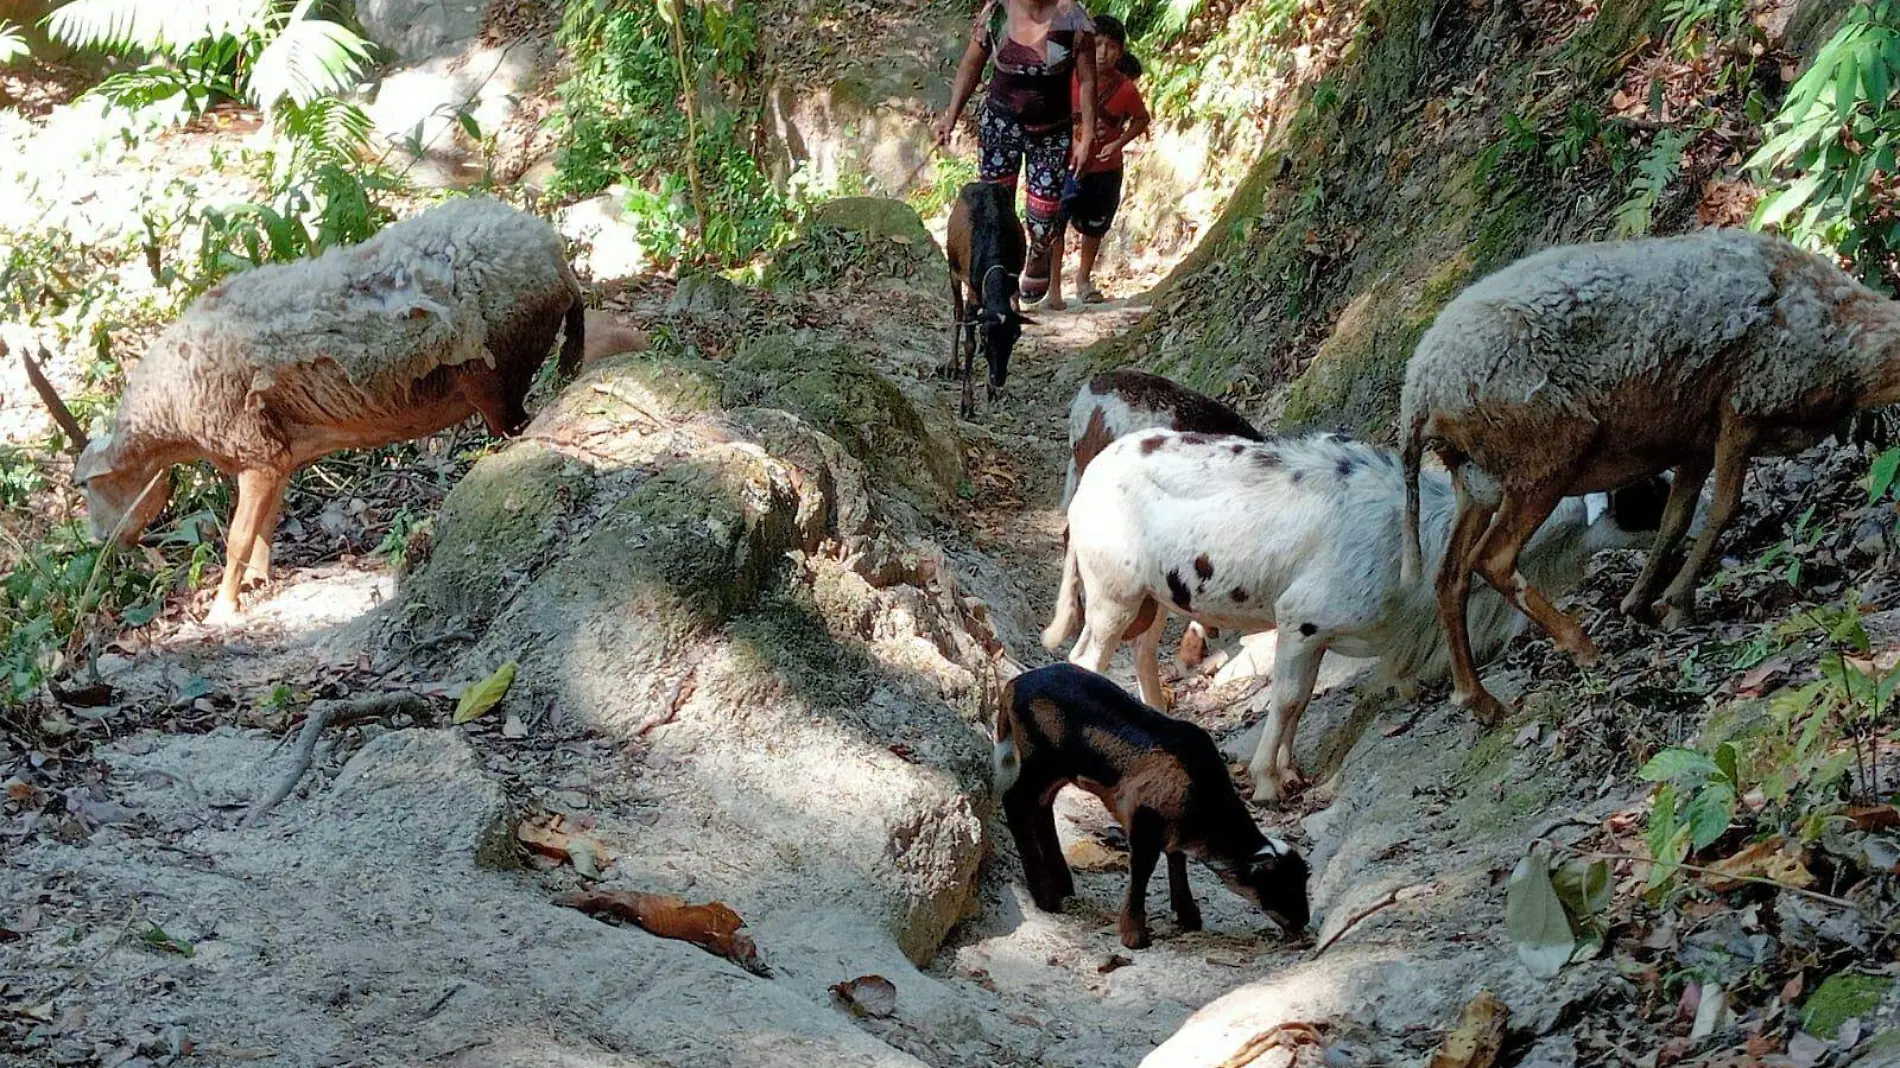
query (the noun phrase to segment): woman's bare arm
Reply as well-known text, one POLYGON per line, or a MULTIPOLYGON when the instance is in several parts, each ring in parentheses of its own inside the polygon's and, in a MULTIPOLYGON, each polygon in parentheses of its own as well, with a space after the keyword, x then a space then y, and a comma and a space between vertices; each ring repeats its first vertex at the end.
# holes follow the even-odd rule
POLYGON ((1075 54, 1078 87, 1080 119, 1071 154, 1071 171, 1078 173, 1091 157, 1095 141, 1096 123, 1096 77, 1093 33, 1078 33, 1076 37, 1075 54))
POLYGON ((957 121, 975 90, 987 58, 987 51, 974 33, 959 63, 953 83, 950 105, 939 118, 934 128, 935 140, 940 145, 948 145, 957 121))

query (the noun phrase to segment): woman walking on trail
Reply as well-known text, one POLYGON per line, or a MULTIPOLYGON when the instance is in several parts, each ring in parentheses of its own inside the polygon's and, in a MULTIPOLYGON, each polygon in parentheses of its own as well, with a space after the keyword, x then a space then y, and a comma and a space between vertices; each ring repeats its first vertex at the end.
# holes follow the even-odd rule
MULTIPOLYGON (((1061 214, 1080 236, 1079 264, 1075 280, 1075 294, 1084 303, 1101 303, 1105 298, 1093 285, 1092 274, 1102 242, 1117 215, 1123 187, 1123 148, 1149 130, 1151 119, 1136 82, 1144 70, 1138 59, 1126 51, 1126 29, 1120 20, 1109 15, 1095 18, 1096 138, 1099 148, 1081 165, 1077 188, 1061 214)), ((1065 234, 1056 234, 1051 257, 1051 278, 1045 308, 1063 310, 1062 277, 1065 234)), ((1076 92, 1079 101, 1083 90, 1078 86, 1076 92)))
POLYGON ((1021 172, 1027 170, 1025 221, 1031 247, 1020 289, 1024 301, 1034 302, 1048 291, 1050 248, 1055 238, 1064 183, 1093 152, 1095 112, 1095 59, 1093 24, 1085 8, 1075 0, 988 0, 974 22, 971 40, 957 69, 950 105, 934 126, 937 143, 945 146, 987 63, 995 68, 979 119, 979 177, 984 181, 1015 187, 1021 172))

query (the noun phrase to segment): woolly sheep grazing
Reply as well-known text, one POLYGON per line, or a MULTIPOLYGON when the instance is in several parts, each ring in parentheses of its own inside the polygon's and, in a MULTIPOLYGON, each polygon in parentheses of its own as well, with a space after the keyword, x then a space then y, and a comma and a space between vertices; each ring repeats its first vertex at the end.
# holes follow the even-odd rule
MULTIPOLYGON (((1595 646, 1577 623, 1552 605, 1534 576, 1518 574, 1517 558, 1533 532, 1564 496, 1616 488, 1672 468, 1675 483, 1648 561, 1621 608, 1633 615, 1662 610, 1664 626, 1680 625, 1693 615, 1695 589, 1738 505, 1750 455, 1804 448, 1850 411, 1900 401, 1900 306, 1855 281, 1827 260, 1774 238, 1733 230, 1712 230, 1681 237, 1555 248, 1526 258, 1476 283, 1448 305, 1423 337, 1408 367, 1401 411, 1408 481, 1414 481, 1422 451, 1431 447, 1450 471, 1459 493, 1458 521, 1436 583, 1439 610, 1450 636, 1455 700, 1489 722, 1502 715, 1502 705, 1481 686, 1460 621, 1473 570, 1502 592, 1583 664, 1596 660, 1595 646), (1712 470, 1716 481, 1707 524, 1659 602, 1653 600, 1665 562, 1687 532, 1703 485, 1712 470)), ((1422 573, 1416 532, 1406 538, 1406 574, 1422 573)))
POLYGON ((86 446, 75 466, 93 536, 133 538, 163 509, 171 490, 164 476, 170 465, 203 458, 237 479, 238 494, 213 621, 233 618, 244 577, 268 578, 270 546, 288 479, 296 469, 338 449, 372 447, 429 434, 479 413, 492 434, 512 434, 527 420, 523 404, 529 385, 565 323, 561 371, 571 375, 584 347, 582 294, 555 231, 544 222, 487 198, 451 201, 387 229, 361 246, 331 249, 316 259, 249 270, 208 291, 156 339, 129 376, 110 434, 86 446))
MULTIPOLYGON (((1069 463, 1060 505, 1066 510, 1081 476, 1093 459, 1110 443, 1129 434, 1155 428, 1189 432, 1231 435, 1251 440, 1264 440, 1264 436, 1247 420, 1227 405, 1158 375, 1124 369, 1095 375, 1077 393, 1069 409, 1069 463)), ((1176 661, 1185 669, 1201 663, 1209 635, 1201 624, 1192 621, 1184 634, 1176 661)))
MULTIPOLYGON (((1143 701, 1163 707, 1155 655, 1164 619, 1157 606, 1209 624, 1248 632, 1276 628, 1276 650, 1268 722, 1250 765, 1257 799, 1279 801, 1294 778, 1292 742, 1327 650, 1380 659, 1388 681, 1443 674, 1446 656, 1430 589, 1399 581, 1404 485, 1397 457, 1387 451, 1332 435, 1265 442, 1158 431, 1121 439, 1101 452, 1084 476, 1069 509, 1070 538, 1055 618, 1043 634, 1044 644, 1054 649, 1076 632, 1083 596, 1087 611, 1070 662, 1101 672, 1125 636, 1137 633, 1137 672, 1143 701)), ((1665 494, 1659 479, 1614 494, 1563 502, 1527 546, 1525 567, 1553 590, 1573 588, 1593 552, 1637 544, 1639 531, 1654 531, 1665 494)), ((1484 658, 1499 652, 1525 625, 1502 598, 1491 594, 1472 606, 1469 625, 1484 658)), ((1452 501, 1449 477, 1431 472, 1422 480, 1424 549, 1434 558, 1443 550, 1450 528, 1452 501)))
POLYGON ((949 371, 963 380, 960 413, 966 418, 974 414, 974 359, 980 348, 987 364, 990 395, 998 394, 1006 383, 1009 361, 1024 326, 1034 321, 1020 315, 1017 305, 1017 290, 1026 255, 1026 239, 1015 209, 1015 187, 974 181, 961 189, 947 226, 945 245, 950 272, 954 319, 949 371), (959 342, 962 346, 962 364, 958 366, 959 342))

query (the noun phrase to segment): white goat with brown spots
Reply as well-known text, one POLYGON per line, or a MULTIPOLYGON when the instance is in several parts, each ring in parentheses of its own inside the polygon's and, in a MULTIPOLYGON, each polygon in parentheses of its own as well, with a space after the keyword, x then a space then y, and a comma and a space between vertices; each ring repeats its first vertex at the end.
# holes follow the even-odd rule
POLYGON ((527 421, 523 402, 533 378, 565 325, 561 371, 573 372, 584 344, 582 295, 556 232, 543 221, 487 198, 448 201, 355 247, 332 248, 319 258, 246 271, 208 291, 156 339, 130 374, 109 435, 82 445, 73 475, 85 494, 93 536, 135 538, 170 499, 169 466, 202 458, 237 480, 237 501, 212 621, 233 618, 244 578, 268 579, 271 540, 291 473, 338 449, 372 447, 429 434, 479 413, 493 435, 513 434, 527 421))
MULTIPOLYGON (((1234 438, 1157 431, 1121 439, 1101 452, 1083 477, 1068 511, 1070 537, 1055 617, 1042 639, 1053 650, 1081 630, 1069 660, 1102 672, 1126 635, 1136 635, 1136 670, 1143 701, 1164 708, 1156 656, 1165 610, 1241 632, 1277 629, 1269 720, 1250 764, 1257 799, 1278 801, 1295 778, 1292 743, 1326 651, 1381 659, 1383 672, 1393 683, 1444 673, 1446 656, 1431 589, 1399 582, 1404 482, 1394 453, 1332 435, 1260 443, 1234 438)), ((1551 589, 1573 588, 1593 552, 1632 545, 1656 525, 1665 492, 1659 479, 1621 493, 1562 503, 1526 549, 1525 566, 1551 589)), ((1524 626, 1524 620, 1494 593, 1472 605, 1470 627, 1486 657, 1497 654, 1524 626)), ((1452 496, 1448 477, 1434 472, 1424 477, 1421 531, 1428 557, 1442 552, 1451 522, 1452 496)))
MULTIPOLYGON (((1621 487, 1673 468, 1674 486, 1647 563, 1621 607, 1630 616, 1662 611, 1665 627, 1693 617, 1695 591, 1738 504, 1750 456, 1805 448, 1854 410, 1900 402, 1900 304, 1861 285, 1828 260, 1778 239, 1736 230, 1711 230, 1673 238, 1558 247, 1521 260, 1474 284, 1448 305, 1425 334, 1408 366, 1401 415, 1408 478, 1416 480, 1421 453, 1430 447, 1453 474, 1459 503, 1451 550, 1436 575, 1439 612, 1450 634, 1455 701, 1491 723, 1504 708, 1480 683, 1461 621, 1473 571, 1506 594, 1582 664, 1596 660, 1596 648, 1580 625, 1552 605, 1542 581, 1516 563, 1533 534, 1566 496, 1621 487), (1712 471, 1716 479, 1707 523, 1669 587, 1656 599, 1663 567, 1689 530, 1702 487, 1712 471)), ((1404 555, 1407 579, 1423 573, 1415 517, 1404 555)))

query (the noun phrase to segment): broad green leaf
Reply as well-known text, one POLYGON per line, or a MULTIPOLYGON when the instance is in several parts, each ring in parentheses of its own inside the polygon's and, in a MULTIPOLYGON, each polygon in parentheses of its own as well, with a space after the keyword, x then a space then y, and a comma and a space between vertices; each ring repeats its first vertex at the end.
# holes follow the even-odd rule
POLYGON ((1611 904, 1612 894, 1611 872, 1607 861, 1572 858, 1559 865, 1551 874, 1552 884, 1564 906, 1579 928, 1595 927, 1611 904))
POLYGON ((517 662, 509 661, 483 681, 469 686, 461 695, 452 719, 453 724, 462 724, 479 717, 492 709, 502 700, 514 680, 517 670, 517 662))
POLYGON ((1507 932, 1515 944, 1519 958, 1534 975, 1546 979, 1556 976, 1575 950, 1576 941, 1562 903, 1554 889, 1544 858, 1533 854, 1521 858, 1510 877, 1507 887, 1507 932))
POLYGON ((1683 819, 1690 832, 1690 844, 1693 849, 1701 850, 1721 837, 1728 829, 1733 818, 1736 800, 1735 790, 1728 783, 1716 782, 1698 792, 1685 808, 1683 819))
POLYGON ((1870 470, 1870 503, 1877 502, 1884 498, 1894 483, 1896 474, 1900 472, 1900 445, 1888 449, 1877 457, 1870 470))
POLYGON ((479 124, 473 115, 466 111, 456 113, 460 126, 470 139, 480 142, 482 136, 479 124))
POLYGON ((1834 89, 1836 120, 1845 122, 1857 106, 1859 99, 1858 90, 1861 79, 1859 49, 1844 52, 1835 73, 1834 89))
POLYGON ((1678 782, 1686 779, 1698 784, 1719 771, 1715 762, 1705 755, 1689 749, 1678 747, 1671 747, 1660 751, 1637 772, 1642 779, 1653 782, 1678 782))
POLYGON ((1758 211, 1755 223, 1757 227, 1770 227, 1781 223, 1786 217, 1802 207, 1820 186, 1826 176, 1825 171, 1815 170, 1799 178, 1764 202, 1758 211))
POLYGON ((1733 744, 1725 742, 1716 748, 1715 761, 1720 775, 1730 784, 1739 790, 1740 780, 1738 769, 1738 752, 1733 744))

